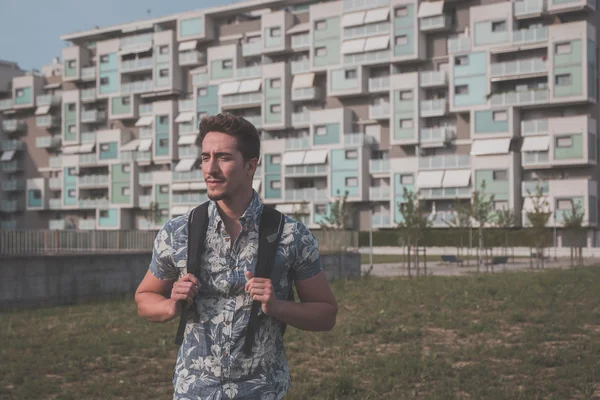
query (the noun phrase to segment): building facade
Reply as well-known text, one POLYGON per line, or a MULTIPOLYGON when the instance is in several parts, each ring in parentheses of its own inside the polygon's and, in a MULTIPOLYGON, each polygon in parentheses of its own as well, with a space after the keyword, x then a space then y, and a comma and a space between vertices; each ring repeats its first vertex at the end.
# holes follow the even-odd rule
POLYGON ((67 229, 157 229, 167 218, 181 214, 207 199, 196 145, 198 121, 203 115, 228 112, 245 117, 259 128, 263 138, 261 163, 253 184, 266 203, 297 216, 310 227, 317 228, 336 196, 346 193, 359 210, 354 224, 360 229, 396 227, 399 222, 404 189, 417 190, 430 211, 433 227, 446 227, 456 200, 469 201, 473 191, 485 182, 486 192, 495 194, 495 208, 510 208, 522 217, 532 205, 527 193, 541 186, 553 216, 548 226, 561 226, 563 213, 575 204, 582 207, 591 245, 595 245, 598 220, 598 51, 600 18, 595 0, 458 1, 350 0, 311 3, 285 1, 251 1, 62 36, 71 45, 63 50, 61 68, 46 67, 43 74, 13 76, 9 91, 1 92, 3 197, 0 209, 5 227, 67 229))

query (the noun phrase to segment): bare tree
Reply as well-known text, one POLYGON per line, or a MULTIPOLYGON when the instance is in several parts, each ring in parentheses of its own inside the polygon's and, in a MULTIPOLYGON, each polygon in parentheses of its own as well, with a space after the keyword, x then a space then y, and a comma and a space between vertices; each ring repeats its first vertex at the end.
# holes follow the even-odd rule
POLYGON ((508 233, 510 229, 517 225, 518 221, 517 215, 514 210, 507 208, 495 211, 495 225, 500 229, 500 233, 504 235, 504 242, 503 246, 504 252, 503 256, 508 256, 508 233))
MULTIPOLYGON (((480 265, 482 261, 481 253, 483 252, 485 243, 484 238, 484 227, 492 221, 495 197, 494 195, 487 195, 485 192, 486 184, 485 179, 481 185, 481 189, 473 192, 471 204, 471 215, 478 227, 478 239, 477 262, 477 271, 480 272, 480 265)), ((485 257, 487 260, 487 251, 485 257)))
MULTIPOLYGON (((457 247, 457 258, 461 258, 462 250, 464 246, 464 236, 472 227, 471 207, 470 204, 461 202, 456 198, 453 209, 455 211, 450 218, 445 221, 448 226, 456 230, 457 234, 456 249, 457 247)), ((470 249, 470 245, 466 247, 470 249)), ((467 259, 467 266, 468 264, 468 257, 467 259)))
POLYGON ((337 230, 345 230, 350 228, 353 210, 353 206, 346 201, 349 193, 347 190, 342 197, 338 191, 335 201, 332 203, 327 215, 322 218, 319 224, 322 229, 337 230))
MULTIPOLYGON (((417 192, 413 192, 404 187, 403 195, 405 200, 400 206, 399 211, 402 217, 402 221, 398 225, 400 229, 400 234, 404 244, 407 246, 407 254, 408 276, 411 277, 411 248, 414 246, 418 254, 419 245, 424 238, 427 231, 431 224, 427 211, 419 200, 419 196, 417 192)), ((416 266, 418 271, 419 266, 417 261, 416 266)))
POLYGON ((296 208, 294 208, 294 209, 290 216, 295 220, 297 221, 301 221, 304 216, 310 213, 309 212, 308 202, 304 201, 300 204, 300 206, 296 208))
POLYGON ((565 212, 563 210, 563 225, 565 229, 565 238, 570 248, 570 259, 571 267, 574 267, 574 258, 577 257, 580 265, 583 265, 582 247, 585 242, 585 233, 583 229, 584 217, 584 213, 583 208, 580 204, 573 201, 571 209, 565 212))
POLYGON ((543 255, 546 242, 546 236, 548 232, 546 226, 551 215, 547 199, 543 192, 542 187, 538 184, 535 191, 533 194, 528 190, 528 197, 531 201, 532 209, 526 212, 527 218, 531 227, 532 243, 535 247, 536 263, 536 267, 543 267, 544 259, 543 255))

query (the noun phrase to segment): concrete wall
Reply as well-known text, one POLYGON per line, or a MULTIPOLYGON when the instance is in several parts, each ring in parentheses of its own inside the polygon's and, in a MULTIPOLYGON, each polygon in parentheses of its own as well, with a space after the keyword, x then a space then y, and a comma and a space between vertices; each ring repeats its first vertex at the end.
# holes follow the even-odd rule
MULTIPOLYGON (((147 271, 151 256, 147 251, 139 253, 107 254, 83 254, 3 257, 0 261, 2 276, 0 283, 0 309, 23 308, 56 305, 75 304, 106 299, 111 297, 126 296, 133 300, 134 293, 147 271)), ((360 276, 360 255, 356 253, 321 254, 323 268, 328 279, 348 278, 360 276)))

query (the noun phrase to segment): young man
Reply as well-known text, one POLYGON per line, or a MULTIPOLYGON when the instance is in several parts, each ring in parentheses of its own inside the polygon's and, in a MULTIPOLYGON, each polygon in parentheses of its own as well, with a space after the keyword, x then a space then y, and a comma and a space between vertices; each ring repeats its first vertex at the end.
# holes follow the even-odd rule
POLYGON ((285 323, 303 330, 324 331, 332 329, 336 322, 337 305, 321 267, 316 239, 304 225, 286 217, 283 232, 276 255, 272 279, 254 278, 258 246, 259 221, 264 206, 251 185, 260 154, 260 139, 254 126, 244 119, 227 113, 203 118, 200 127, 202 169, 209 196, 209 224, 198 277, 187 273, 187 247, 197 243, 188 243, 187 215, 168 220, 157 235, 149 270, 137 290, 135 298, 140 316, 152 322, 167 322, 181 315, 180 300, 185 300, 190 309, 183 342, 178 353, 173 379, 175 399, 280 399, 289 391, 290 379, 280 324, 285 323), (260 320, 251 354, 242 351, 253 299, 259 301, 265 317, 260 320), (288 276, 292 272, 300 304, 284 300, 288 292, 288 276))

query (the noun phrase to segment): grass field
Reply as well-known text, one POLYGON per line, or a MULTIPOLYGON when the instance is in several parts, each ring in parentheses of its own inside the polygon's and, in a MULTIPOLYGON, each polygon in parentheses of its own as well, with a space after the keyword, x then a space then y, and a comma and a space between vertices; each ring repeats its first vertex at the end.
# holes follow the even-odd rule
MULTIPOLYGON (((286 347, 292 370, 293 387, 286 399, 600 399, 600 267, 582 269, 486 275, 453 278, 427 277, 412 280, 369 278, 354 281, 336 282, 333 286, 339 302, 338 324, 332 332, 310 333, 289 329, 286 335, 286 347)), ((168 399, 172 392, 170 381, 174 365, 175 348, 172 342, 176 324, 151 324, 138 317, 132 300, 96 304, 2 313, 0 317, 0 399, 168 399)))

